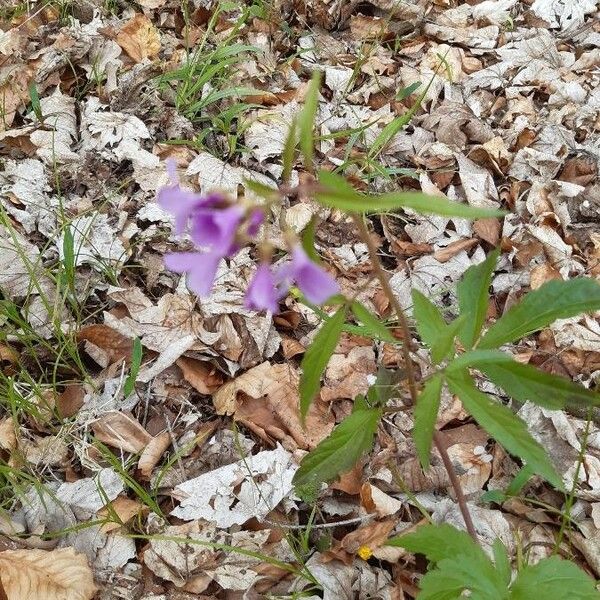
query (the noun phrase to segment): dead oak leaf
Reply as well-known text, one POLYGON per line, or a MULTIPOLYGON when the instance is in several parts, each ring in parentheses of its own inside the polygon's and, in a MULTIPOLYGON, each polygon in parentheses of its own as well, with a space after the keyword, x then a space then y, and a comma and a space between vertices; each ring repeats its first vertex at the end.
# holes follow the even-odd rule
POLYGON ((265 362, 248 371, 236 379, 223 385, 213 396, 213 402, 218 414, 234 414, 234 419, 242 423, 268 442, 279 439, 283 446, 291 450, 298 448, 309 449, 314 447, 329 434, 333 427, 334 416, 318 401, 312 404, 306 419, 306 429, 302 426, 299 415, 299 375, 290 365, 265 362))
POLYGON ((72 547, 48 551, 38 549, 18 550, 7 550, 0 553, 0 580, 6 596, 10 600, 24 599, 31 600, 90 600, 96 591, 91 570, 84 555, 75 553, 72 547))
POLYGON ((154 58, 159 52, 161 47, 160 36, 159 32, 149 19, 145 15, 137 14, 123 26, 117 35, 116 41, 123 49, 137 64, 146 58, 154 58))

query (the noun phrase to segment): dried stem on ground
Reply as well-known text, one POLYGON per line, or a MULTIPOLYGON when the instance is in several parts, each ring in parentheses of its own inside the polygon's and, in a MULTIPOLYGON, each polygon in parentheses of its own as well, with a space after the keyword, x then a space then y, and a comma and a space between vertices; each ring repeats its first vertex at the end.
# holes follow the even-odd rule
MULTIPOLYGON (((410 355, 411 349, 411 335, 407 317, 397 300, 389 284, 382 266, 375 246, 363 218, 357 214, 353 214, 353 220, 359 231, 360 236, 367 246, 372 266, 384 292, 397 316, 403 335, 402 351, 412 403, 416 406, 418 392, 412 360, 410 355)), ((447 472, 468 532, 474 540, 478 541, 477 535, 463 491, 447 451, 443 435, 440 431, 435 431, 433 441, 442 459, 443 464, 447 472)))

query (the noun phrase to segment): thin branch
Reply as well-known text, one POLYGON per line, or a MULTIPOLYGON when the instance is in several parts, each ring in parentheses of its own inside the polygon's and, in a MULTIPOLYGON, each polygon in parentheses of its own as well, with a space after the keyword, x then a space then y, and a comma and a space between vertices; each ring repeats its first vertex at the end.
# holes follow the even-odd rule
MULTIPOLYGON (((367 246, 371 262, 376 276, 398 319, 403 335, 402 351, 412 404, 416 405, 418 394, 414 368, 410 354, 412 347, 412 340, 408 320, 404 311, 392 291, 378 255, 376 247, 362 217, 353 213, 352 217, 362 239, 367 246)), ((479 541, 469 509, 461 486, 448 454, 443 434, 437 430, 433 437, 433 441, 442 459, 443 464, 447 472, 468 532, 474 540, 479 541)))

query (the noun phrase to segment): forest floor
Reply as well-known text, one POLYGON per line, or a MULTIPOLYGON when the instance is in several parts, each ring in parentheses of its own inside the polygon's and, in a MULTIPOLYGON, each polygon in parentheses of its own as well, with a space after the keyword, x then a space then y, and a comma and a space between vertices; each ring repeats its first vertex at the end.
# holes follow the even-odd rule
MULTIPOLYGON (((300 459, 350 413, 355 398, 366 393, 381 368, 395 369, 401 359, 399 346, 344 332, 326 371, 306 429, 298 414, 299 362, 323 319, 293 294, 283 300, 277 315, 244 309, 243 294, 255 269, 256 251, 249 247, 220 266, 212 296, 201 300, 187 290, 185 278, 164 269, 163 254, 187 245, 173 234, 171 217, 156 204, 156 192, 168 182, 165 162, 174 158, 182 184, 203 192, 214 189, 252 198, 247 179, 276 187, 281 181, 284 147, 291 121, 301 110, 313 71, 322 72, 316 123, 315 161, 320 169, 338 172, 363 191, 417 190, 478 207, 503 208, 507 216, 473 221, 401 211, 369 217, 372 237, 399 302, 411 314, 411 289, 422 291, 450 316, 457 312, 455 285, 466 269, 500 246, 501 255, 492 278, 488 320, 498 318, 526 292, 551 280, 600 275, 600 19, 596 0, 404 0, 258 0, 239 2, 200 0, 68 0, 0 2, 0 292, 0 551, 22 549, 23 569, 49 555, 57 558, 50 575, 71 599, 89 598, 91 573, 101 599, 154 600, 284 598, 415 598, 425 563, 403 549, 383 545, 387 538, 426 519, 464 526, 448 477, 435 452, 430 470, 422 472, 411 436, 413 409, 391 412, 381 423, 372 452, 309 503, 296 497, 291 481, 300 459), (58 567, 63 560, 82 566, 68 582, 58 567), (392 122, 399 126, 382 144, 381 131, 392 122), (71 546, 77 554, 53 554, 71 546)), ((539 561, 557 550, 593 576, 600 577, 600 431, 598 414, 552 411, 529 404, 512 406, 547 451, 570 493, 566 497, 535 477, 514 486, 521 465, 469 418, 458 399, 445 391, 438 421, 484 548, 499 537, 515 560, 539 561)), ((348 217, 300 195, 272 205, 265 232, 276 249, 285 248, 284 230, 300 233, 316 218, 316 250, 341 287, 395 329, 391 307, 373 275, 366 246, 348 217)), ((518 360, 593 387, 600 373, 600 323, 592 315, 560 320, 509 348, 518 360)), ((298 156, 290 175, 293 185, 310 177, 298 156)), ((425 370, 426 357, 415 334, 414 362, 425 370)), ((482 390, 507 403, 501 389, 481 382, 482 390)), ((403 380, 396 389, 400 402, 407 389, 403 380)))

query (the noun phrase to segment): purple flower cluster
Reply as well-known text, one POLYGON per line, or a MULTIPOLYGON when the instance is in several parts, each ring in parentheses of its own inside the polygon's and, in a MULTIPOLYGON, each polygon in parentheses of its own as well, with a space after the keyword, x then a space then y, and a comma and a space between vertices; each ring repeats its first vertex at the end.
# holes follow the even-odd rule
MULTIPOLYGON (((178 273, 186 273, 189 288, 203 298, 210 294, 219 263, 224 258, 230 258, 257 235, 264 218, 264 210, 258 206, 243 208, 222 194, 214 193, 203 196, 181 188, 177 179, 174 163, 169 163, 168 168, 172 183, 158 191, 158 201, 161 207, 173 215, 175 223, 175 233, 181 235, 187 230, 197 251, 166 254, 164 258, 167 268, 178 273)), ((291 249, 291 259, 274 269, 265 259, 259 265, 246 293, 245 306, 258 311, 277 312, 279 302, 287 293, 292 284, 297 286, 311 303, 320 304, 340 291, 333 277, 310 260, 300 244, 295 244, 291 249)))

